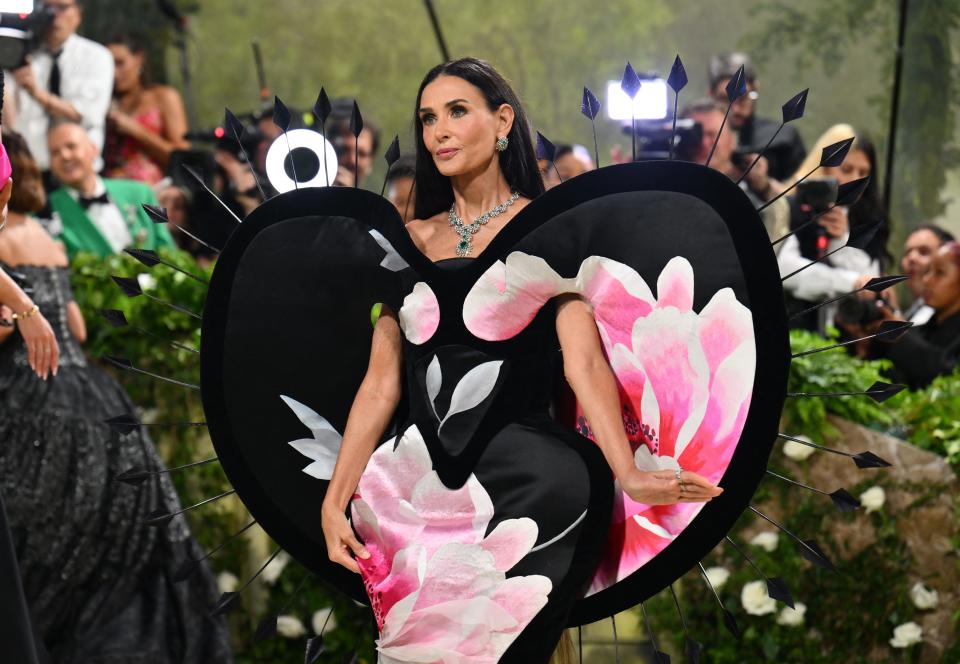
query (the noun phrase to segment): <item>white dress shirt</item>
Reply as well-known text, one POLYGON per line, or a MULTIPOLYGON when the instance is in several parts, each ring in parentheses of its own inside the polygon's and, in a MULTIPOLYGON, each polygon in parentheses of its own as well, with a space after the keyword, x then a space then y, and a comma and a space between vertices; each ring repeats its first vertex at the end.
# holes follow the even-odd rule
MULTIPOLYGON (((86 210, 87 215, 98 230, 110 245, 116 254, 133 244, 133 240, 128 223, 119 207, 113 201, 106 203, 93 203, 86 210)), ((92 196, 96 197, 107 193, 103 180, 99 176, 92 196)), ((80 195, 77 190, 67 187, 66 191, 74 200, 79 201, 80 195)))
MULTIPOLYGON (((77 35, 72 35, 64 42, 58 62, 60 71, 60 97, 71 104, 82 117, 81 124, 101 152, 104 144, 106 116, 110 106, 114 80, 114 63, 110 50, 95 42, 77 35)), ((15 96, 17 113, 14 128, 23 135, 41 170, 49 170, 50 161, 47 140, 50 118, 46 110, 29 94, 17 86, 10 75, 6 80, 15 96)), ((48 90, 53 61, 51 53, 43 48, 30 53, 31 65, 38 87, 48 90)), ((102 160, 98 158, 95 168, 99 171, 102 167, 102 160)))

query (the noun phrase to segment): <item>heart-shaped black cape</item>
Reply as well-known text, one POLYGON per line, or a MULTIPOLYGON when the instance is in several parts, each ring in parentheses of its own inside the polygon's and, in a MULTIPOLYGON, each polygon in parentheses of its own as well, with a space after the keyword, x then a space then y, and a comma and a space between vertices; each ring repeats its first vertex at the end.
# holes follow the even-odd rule
MULTIPOLYGON (((290 395, 323 415, 340 433, 367 365, 372 333, 371 310, 378 302, 398 308, 404 295, 397 274, 407 269, 424 276, 437 269, 413 244, 391 203, 367 191, 345 188, 309 188, 276 196, 251 213, 230 238, 214 270, 204 311, 202 345, 202 396, 210 433, 222 466, 241 499, 269 535, 302 564, 355 599, 367 601, 359 577, 329 562, 320 525, 320 507, 328 483, 302 472, 311 461, 286 443, 304 437, 304 427, 278 395, 290 395)), ((786 393, 789 344, 780 278, 775 256, 758 215, 742 191, 721 173, 686 162, 646 162, 613 166, 586 173, 545 193, 517 214, 466 269, 478 278, 491 264, 516 250, 542 257, 563 277, 573 277, 586 257, 598 254, 628 265, 652 285, 668 260, 678 255, 688 259, 697 277, 693 311, 699 311, 717 290, 729 287, 752 314, 756 356, 753 392, 742 433, 722 481, 725 492, 711 503, 663 550, 632 575, 578 603, 571 623, 583 624, 628 608, 660 591, 691 568, 722 540, 749 502, 764 473, 786 393)))

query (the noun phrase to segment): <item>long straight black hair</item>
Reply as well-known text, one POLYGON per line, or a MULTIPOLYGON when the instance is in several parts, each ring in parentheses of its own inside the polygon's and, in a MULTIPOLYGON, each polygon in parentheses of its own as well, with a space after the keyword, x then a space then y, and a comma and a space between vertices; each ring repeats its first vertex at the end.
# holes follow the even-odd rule
POLYGON ((509 145, 505 151, 498 153, 500 168, 508 184, 522 196, 532 199, 544 192, 544 185, 538 168, 527 119, 517 96, 503 77, 487 62, 473 58, 464 58, 437 65, 428 72, 419 86, 414 113, 416 151, 415 182, 415 218, 426 219, 450 208, 453 203, 453 192, 450 179, 440 173, 423 140, 423 126, 418 112, 424 88, 441 75, 456 76, 477 87, 484 94, 489 110, 494 111, 503 104, 510 104, 515 114, 513 125, 507 136, 509 145))

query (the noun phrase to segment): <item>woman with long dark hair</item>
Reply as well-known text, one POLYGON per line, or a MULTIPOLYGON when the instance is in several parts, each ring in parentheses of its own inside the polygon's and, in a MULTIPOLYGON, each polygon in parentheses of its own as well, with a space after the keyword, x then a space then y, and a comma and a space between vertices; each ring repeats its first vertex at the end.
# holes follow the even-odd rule
POLYGON ((107 141, 104 149, 105 171, 109 177, 131 179, 154 185, 164 177, 173 151, 189 149, 189 142, 184 138, 189 126, 180 92, 169 86, 154 84, 149 75, 149 64, 146 51, 140 39, 131 35, 119 35, 108 41, 107 45, 114 59, 115 69, 114 100, 107 117, 108 123, 107 141))
MULTIPOLYGON (((361 575, 380 630, 378 648, 383 662, 546 662, 557 645, 575 602, 583 596, 597 567, 610 524, 613 498, 611 472, 628 497, 646 506, 709 501, 722 491, 701 475, 673 468, 639 468, 625 430, 617 384, 603 349, 593 314, 583 298, 571 294, 551 301, 505 346, 460 333, 468 315, 465 297, 476 277, 470 266, 510 224, 515 214, 544 191, 522 105, 505 80, 486 62, 469 58, 437 66, 425 76, 416 98, 416 218, 405 227, 436 278, 416 286, 398 313, 384 309, 376 322, 367 373, 355 397, 321 515, 329 559, 361 575), (395 444, 376 447, 399 405, 404 385, 422 381, 440 426, 409 427, 395 444), (558 345, 563 353, 563 371, 590 425, 596 444, 553 421, 548 412, 558 345), (440 314, 438 308, 451 306, 465 313, 440 314), (490 394, 499 406, 484 412, 490 394), (344 516, 352 506, 352 526, 344 516)), ((411 406, 413 421, 425 421, 419 396, 411 406)))
MULTIPOLYGON (((785 241, 778 257, 781 273, 786 275, 805 266, 846 243, 851 230, 879 222, 876 232, 864 249, 846 247, 784 282, 784 288, 788 298, 788 310, 802 311, 823 300, 855 290, 890 266, 892 259, 887 248, 890 232, 890 222, 881 200, 875 148, 870 138, 844 123, 830 128, 819 138, 798 170, 788 183, 796 181, 817 167, 824 147, 851 137, 855 138, 846 158, 840 166, 819 168, 809 180, 833 178, 838 186, 869 176, 870 180, 860 200, 850 207, 838 206, 821 216, 817 223, 806 227, 785 241)), ((798 327, 822 331, 833 322, 837 307, 825 307, 798 319, 798 327)), ((797 194, 791 197, 792 212, 791 226, 797 228, 820 210, 809 209, 797 194)))

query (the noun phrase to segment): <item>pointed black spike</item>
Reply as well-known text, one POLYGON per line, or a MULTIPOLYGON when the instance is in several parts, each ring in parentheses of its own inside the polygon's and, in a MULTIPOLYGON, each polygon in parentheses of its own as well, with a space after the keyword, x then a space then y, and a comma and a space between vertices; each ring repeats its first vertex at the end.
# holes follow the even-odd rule
POLYGON ((734 638, 741 639, 742 633, 732 613, 725 608, 722 610, 723 614, 724 625, 734 638))
POLYGON ((679 55, 676 55, 667 80, 669 87, 677 94, 687 85, 688 79, 684 66, 679 55))
POLYGON ((864 452, 852 455, 852 458, 859 469, 890 467, 892 464, 869 451, 864 452))
POLYGON ((800 547, 800 553, 806 560, 819 567, 833 571, 836 571, 836 567, 820 547, 815 540, 803 540, 804 547, 800 547))
POLYGON ((162 262, 161 260, 156 252, 151 250, 144 250, 132 248, 126 248, 122 251, 129 255, 148 268, 151 268, 162 262))
POLYGON ((140 469, 131 468, 115 476, 114 480, 131 485, 139 485, 149 478, 153 473, 149 471, 140 470, 140 469))
POLYGON ((246 130, 244 125, 228 107, 224 107, 224 126, 237 141, 239 143, 241 138, 246 130))
POLYGON ((879 293, 909 279, 909 276, 899 275, 892 275, 890 276, 883 276, 873 278, 864 285, 863 290, 868 290, 875 293, 879 293))
POLYGON ((839 167, 845 159, 854 141, 854 137, 850 137, 827 146, 822 150, 819 167, 839 167))
POLYGON ((835 200, 835 204, 841 206, 851 206, 855 204, 859 201, 869 184, 871 178, 869 176, 845 183, 838 186, 838 192, 835 200))
POLYGON ((712 593, 721 609, 724 616, 724 622, 727 628, 735 638, 740 639, 740 630, 733 615, 725 607, 717 592, 707 574, 702 562, 698 562, 702 577, 712 593))
POLYGON ((129 359, 105 354, 101 358, 118 368, 151 377, 161 381, 195 390, 199 390, 200 386, 170 378, 135 367, 129 359))
POLYGON ((704 648, 703 644, 688 636, 685 637, 684 652, 686 659, 689 664, 699 664, 701 655, 704 648))
POLYGON ((144 522, 144 524, 155 527, 162 526, 166 526, 174 517, 177 513, 168 513, 161 507, 150 512, 144 522))
POLYGON ((634 99, 642 85, 639 77, 629 61, 627 62, 621 79, 621 88, 628 96, 631 100, 634 99))
POLYGON ((322 636, 316 636, 307 640, 304 660, 304 664, 314 664, 325 651, 324 641, 322 636))
POLYGON ((316 101, 313 107, 313 112, 315 116, 319 121, 321 126, 324 125, 332 110, 332 106, 329 100, 328 96, 323 87, 321 88, 316 101))
POLYGON ((355 138, 358 138, 364 127, 363 119, 357 102, 354 99, 349 125, 350 131, 355 138))
POLYGON ((168 223, 169 219, 167 215, 166 209, 155 205, 147 204, 142 204, 141 206, 154 223, 168 223))
POLYGON ((856 511, 861 505, 860 501, 854 497, 848 492, 845 489, 841 488, 829 494, 831 499, 836 507, 841 511, 846 512, 856 511))
POLYGON ((859 342, 875 338, 886 343, 892 343, 899 339, 907 330, 913 326, 913 323, 905 321, 888 320, 881 323, 877 332, 857 338, 838 343, 828 345, 807 350, 793 354, 791 358, 796 358, 818 353, 853 344, 859 342))
POLYGON ((258 624, 252 639, 253 645, 275 637, 277 634, 277 615, 268 615, 261 619, 258 624))
POLYGON ((653 657, 654 664, 670 664, 670 656, 660 651, 657 644, 645 607, 645 603, 641 601, 641 609, 645 625, 646 625, 650 641, 650 646, 653 657))
MULTIPOLYGON (((168 223, 169 220, 165 209, 157 206, 146 204, 140 205, 154 223, 168 223)), ((182 233, 213 252, 219 254, 220 250, 178 225, 172 224, 170 228, 182 233)))
POLYGON ((615 615, 610 616, 612 626, 612 630, 614 645, 615 663, 620 664, 619 643, 615 615))
POLYGON ((870 224, 864 224, 856 226, 850 229, 848 241, 846 245, 860 249, 865 249, 867 245, 871 242, 883 222, 878 221, 870 224))
POLYGON ((734 74, 732 78, 728 82, 726 86, 726 92, 728 100, 731 104, 747 93, 747 83, 745 73, 745 65, 741 65, 734 74))
POLYGON ((136 430, 142 424, 132 414, 123 414, 104 420, 112 429, 121 435, 126 435, 136 430))
POLYGON ((401 152, 400 149, 399 139, 398 135, 395 135, 384 156, 386 162, 389 169, 400 157, 401 152))
POLYGON ((804 89, 789 100, 782 106, 782 122, 785 124, 803 117, 809 89, 804 89))
POLYGON ((129 323, 125 315, 122 311, 114 309, 98 309, 97 311, 98 315, 114 328, 126 327, 129 323))
POLYGON ((781 577, 766 578, 768 595, 773 599, 780 601, 791 608, 795 608, 795 603, 792 595, 785 581, 781 577))
POLYGON ((583 90, 580 110, 582 114, 591 120, 595 119, 601 107, 601 101, 585 86, 583 90))
POLYGON ((891 398, 906 388, 906 386, 901 384, 892 384, 881 381, 877 381, 868 389, 867 393, 875 402, 882 403, 891 398))
POLYGON ((556 148, 554 144, 545 137, 540 131, 537 132, 536 147, 536 155, 538 159, 543 159, 551 162, 555 159, 556 148))
POLYGON ((238 592, 223 592, 217 602, 211 611, 210 616, 213 617, 217 617, 228 614, 236 608, 238 595, 238 592))
POLYGON ((144 294, 137 280, 133 278, 124 277, 112 274, 111 279, 119 286, 126 296, 133 298, 144 294))
POLYGON ((288 132, 291 126, 293 117, 291 112, 284 102, 277 96, 275 96, 272 119, 274 124, 284 132, 288 132))

